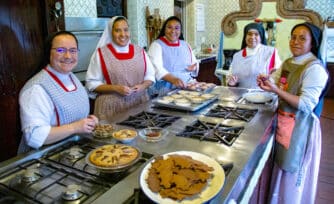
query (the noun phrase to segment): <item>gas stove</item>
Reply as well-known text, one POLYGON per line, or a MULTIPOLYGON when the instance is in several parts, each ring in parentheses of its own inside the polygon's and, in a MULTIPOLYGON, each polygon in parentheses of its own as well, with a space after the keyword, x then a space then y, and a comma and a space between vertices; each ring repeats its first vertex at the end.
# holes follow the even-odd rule
POLYGON ((137 129, 141 129, 149 127, 159 127, 163 128, 171 125, 172 123, 181 118, 181 117, 164 114, 151 112, 146 112, 144 111, 133 116, 129 116, 129 118, 117 124, 122 125, 130 126, 137 129))
POLYGON ((30 159, 23 162, 18 162, 18 164, 4 171, 0 171, 0 192, 6 196, 0 195, 0 203, 16 198, 15 203, 91 203, 101 195, 134 171, 154 155, 142 152, 142 158, 130 168, 121 172, 109 173, 102 173, 85 163, 86 154, 101 144, 94 142, 87 138, 82 138, 79 140, 69 141, 50 150, 38 158, 30 159))
POLYGON ((227 119, 232 119, 244 121, 248 122, 255 116, 258 111, 258 109, 254 109, 238 107, 234 106, 224 106, 220 104, 216 105, 216 106, 209 110, 209 112, 205 114, 205 116, 222 118, 227 119))
POLYGON ((184 137, 193 138, 201 140, 223 143, 230 146, 242 132, 244 128, 243 126, 231 126, 220 123, 212 123, 207 121, 197 120, 191 124, 186 126, 185 129, 181 132, 176 134, 176 136, 184 137))

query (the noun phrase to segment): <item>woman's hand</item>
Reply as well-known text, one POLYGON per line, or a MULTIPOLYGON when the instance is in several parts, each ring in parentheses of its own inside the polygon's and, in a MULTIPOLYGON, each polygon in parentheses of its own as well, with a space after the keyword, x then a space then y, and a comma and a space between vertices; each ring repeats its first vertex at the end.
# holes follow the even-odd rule
POLYGON ((179 88, 184 88, 185 86, 185 85, 182 80, 176 77, 172 77, 174 78, 171 78, 170 83, 171 83, 175 86, 179 88))
POLYGON ((237 86, 239 81, 237 76, 233 75, 228 75, 227 78, 227 82, 228 86, 233 86, 231 87, 236 86, 237 86))
POLYGON ((76 133, 91 133, 94 129, 98 122, 97 116, 91 115, 86 118, 84 118, 80 120, 74 122, 70 124, 68 124, 70 128, 73 132, 73 134, 76 133))
POLYGON ((197 63, 193 64, 187 67, 186 70, 191 72, 196 70, 197 66, 196 68, 196 64, 197 63))
POLYGON ((99 123, 99 119, 94 115, 89 115, 88 118, 92 119, 95 123, 95 125, 93 126, 95 126, 99 123))
POLYGON ((264 90, 270 92, 274 92, 275 94, 277 87, 274 83, 269 80, 269 76, 261 74, 259 76, 258 74, 256 81, 257 79, 257 83, 260 88, 264 90))
POLYGON ((143 83, 139 84, 136 85, 131 88, 133 91, 133 93, 144 91, 146 89, 150 86, 151 86, 153 82, 149 80, 145 80, 143 83))
POLYGON ((119 93, 120 95, 127 96, 131 95, 135 90, 132 88, 127 86, 119 85, 113 85, 114 87, 115 92, 119 93))

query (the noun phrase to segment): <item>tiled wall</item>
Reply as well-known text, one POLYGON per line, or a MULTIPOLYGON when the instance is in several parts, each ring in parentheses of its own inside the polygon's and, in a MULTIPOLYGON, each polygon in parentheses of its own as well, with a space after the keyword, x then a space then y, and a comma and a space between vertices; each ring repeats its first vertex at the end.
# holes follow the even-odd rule
POLYGON ((131 31, 132 35, 132 42, 133 42, 143 47, 147 46, 146 27, 146 8, 148 5, 150 12, 150 14, 153 14, 155 8, 159 8, 159 12, 161 17, 164 19, 168 18, 169 16, 173 15, 174 11, 174 1, 172 0, 138 0, 136 1, 132 0, 128 0, 128 14, 127 14, 129 21, 131 31))
MULTIPOLYGON (((224 16, 231 12, 239 10, 239 0, 207 0, 207 7, 208 11, 206 15, 206 26, 207 30, 205 35, 207 40, 207 43, 212 44, 219 44, 219 34, 221 30, 221 22, 224 16)), ((277 25, 277 29, 278 37, 276 47, 278 47, 281 58, 284 59, 290 56, 290 52, 288 46, 287 40, 289 31, 294 24, 301 22, 300 20, 288 20, 284 19, 282 23, 277 25)), ((334 16, 334 0, 306 0, 306 8, 313 10, 317 12, 325 19, 329 16, 334 16)), ((227 49, 231 48, 236 49, 240 49, 241 42, 242 36, 242 28, 251 21, 238 21, 237 25, 239 29, 233 36, 224 38, 224 48, 227 49)), ((275 3, 271 2, 263 3, 263 8, 259 17, 260 18, 264 17, 268 18, 273 17, 277 17, 281 18, 275 12, 271 12, 276 10, 275 3), (264 4, 268 4, 265 7, 264 4)), ((334 48, 334 42, 330 41, 328 42, 330 49, 334 48)))
MULTIPOLYGON (((231 12, 239 10, 239 0, 184 0, 186 7, 186 18, 187 22, 186 29, 187 30, 186 39, 193 48, 199 48, 201 44, 202 39, 205 39, 205 43, 218 45, 221 28, 221 22, 224 16, 231 12), (197 2, 205 5, 205 32, 200 32, 196 31, 196 19, 195 10, 197 2)), ((148 5, 152 15, 155 8, 159 8, 162 18, 166 18, 174 14, 174 0, 127 0, 128 10, 127 16, 129 20, 131 33, 132 33, 131 41, 143 47, 147 46, 145 10, 148 5)), ((96 16, 96 11, 95 0, 64 0, 65 4, 65 16, 96 16)), ((334 16, 334 0, 306 0, 306 8, 311 9, 317 12, 325 19, 329 16, 334 16)), ((282 40, 277 39, 277 45, 282 59, 285 59, 289 54, 286 41, 287 37, 287 28, 301 21, 287 20, 283 20, 284 24, 277 24, 277 32, 282 40)), ((231 48, 239 50, 242 36, 242 28, 251 21, 240 21, 236 23, 240 31, 230 37, 224 37, 224 48, 226 49, 231 48)), ((276 9, 273 2, 266 2, 261 12, 260 17, 280 17, 272 11, 276 9)), ((334 50, 334 42, 329 42, 329 47, 334 50)))
POLYGON ((83 17, 81 16, 88 17, 97 17, 96 2, 96 0, 64 0, 65 16, 70 17, 83 17))

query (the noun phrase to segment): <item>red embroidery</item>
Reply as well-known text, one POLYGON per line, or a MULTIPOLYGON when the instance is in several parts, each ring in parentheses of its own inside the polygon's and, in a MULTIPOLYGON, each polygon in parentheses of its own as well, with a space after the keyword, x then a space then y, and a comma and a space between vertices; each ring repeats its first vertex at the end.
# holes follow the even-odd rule
POLYGON ((167 45, 173 47, 174 47, 180 46, 180 42, 178 39, 177 43, 173 43, 169 42, 166 38, 162 37, 158 38, 167 45))
POLYGON ((60 126, 60 123, 59 114, 55 106, 56 119, 57 121, 57 126, 60 126))
POLYGON ((276 50, 275 49, 271 57, 269 67, 269 74, 270 72, 274 67, 275 65, 275 54, 276 50))
POLYGON ((147 65, 145 53, 144 49, 142 50, 144 61, 144 77, 146 75, 147 65))
POLYGON ((66 92, 76 91, 77 90, 77 86, 71 76, 72 75, 69 75, 70 79, 72 82, 75 88, 72 90, 71 91, 66 88, 65 86, 59 79, 56 75, 51 72, 46 68, 43 69, 58 83, 66 92))
POLYGON ((242 51, 242 56, 245 57, 247 56, 246 48, 245 47, 242 51))
POLYGON ((133 58, 134 54, 134 46, 133 44, 129 44, 129 52, 127 53, 118 53, 111 44, 108 44, 107 46, 109 49, 117 59, 121 60, 125 60, 133 58))
POLYGON ((101 49, 99 47, 98 50, 101 63, 101 68, 102 72, 107 84, 111 84, 111 80, 108 73, 104 59, 102 55, 101 49))

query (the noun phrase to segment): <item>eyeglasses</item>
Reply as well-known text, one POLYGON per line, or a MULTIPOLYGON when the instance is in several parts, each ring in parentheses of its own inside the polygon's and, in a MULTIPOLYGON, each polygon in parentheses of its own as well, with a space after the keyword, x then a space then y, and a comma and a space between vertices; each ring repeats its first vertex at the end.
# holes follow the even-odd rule
POLYGON ((306 43, 304 42, 308 39, 303 36, 300 36, 300 37, 292 35, 292 36, 289 37, 289 40, 292 41, 299 41, 301 43, 306 43))
POLYGON ((170 30, 174 30, 179 31, 181 30, 181 26, 174 26, 176 27, 170 26, 165 27, 170 30))
POLYGON ((53 49, 58 53, 60 54, 64 54, 67 53, 69 51, 71 55, 78 54, 76 53, 80 50, 76 48, 68 48, 70 49, 63 47, 60 47, 56 48, 50 48, 53 49))

